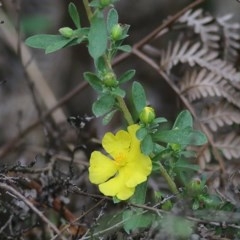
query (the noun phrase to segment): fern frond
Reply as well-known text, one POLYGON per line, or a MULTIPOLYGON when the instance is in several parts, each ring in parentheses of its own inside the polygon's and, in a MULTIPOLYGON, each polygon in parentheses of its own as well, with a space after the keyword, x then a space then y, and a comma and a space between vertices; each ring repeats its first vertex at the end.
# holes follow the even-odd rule
POLYGON ((219 42, 220 38, 219 33, 219 27, 216 23, 212 23, 214 22, 214 18, 208 14, 208 15, 204 14, 202 9, 198 9, 194 11, 192 10, 187 11, 184 15, 179 18, 178 22, 182 23, 186 23, 188 26, 193 27, 195 33, 199 34, 201 39, 204 44, 205 47, 210 48, 219 48, 219 42))
POLYGON ((236 158, 240 158, 240 152, 239 148, 240 144, 240 136, 233 132, 232 132, 227 135, 221 140, 217 140, 215 143, 215 147, 222 151, 223 155, 228 159, 236 158))
POLYGON ((184 77, 182 81, 179 81, 180 89, 180 93, 184 95, 191 101, 197 100, 201 98, 205 98, 209 96, 211 97, 215 97, 224 98, 229 102, 240 108, 240 95, 238 91, 225 80, 221 78, 221 76, 215 74, 215 73, 207 71, 207 70, 203 68, 198 72, 195 70, 191 72, 187 72, 186 76, 184 77))
POLYGON ((224 55, 224 59, 230 61, 235 61, 238 55, 238 54, 240 47, 240 25, 239 23, 235 23, 229 22, 233 17, 233 15, 232 14, 229 14, 225 15, 216 19, 216 20, 221 27, 222 28, 223 38, 223 43, 224 55))
POLYGON ((200 119, 200 121, 204 123, 209 125, 210 129, 213 131, 217 131, 219 127, 222 127, 226 125, 231 125, 235 123, 238 124, 240 124, 240 112, 235 109, 234 107, 227 103, 218 103, 220 104, 213 105, 207 109, 204 109, 202 112, 200 119))
POLYGON ((229 63, 218 58, 218 53, 215 51, 211 51, 205 48, 202 48, 200 43, 198 42, 191 45, 189 41, 185 42, 183 45, 178 41, 173 45, 170 43, 168 46, 167 51, 162 50, 160 53, 161 55, 160 66, 168 72, 170 72, 171 68, 179 63, 187 63, 191 66, 198 65, 209 70, 210 71, 220 76, 225 79, 229 80, 233 82, 240 82, 240 72, 237 72, 233 65, 229 63))
POLYGON ((202 169, 204 169, 207 162, 208 164, 211 160, 211 152, 209 147, 206 147, 201 153, 199 157, 198 155, 198 161, 202 169))

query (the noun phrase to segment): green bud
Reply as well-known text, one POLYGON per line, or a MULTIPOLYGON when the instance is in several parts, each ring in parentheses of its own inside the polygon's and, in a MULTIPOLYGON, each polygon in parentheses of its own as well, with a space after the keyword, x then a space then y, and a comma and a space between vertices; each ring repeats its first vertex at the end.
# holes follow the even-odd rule
POLYGON ((114 73, 113 72, 110 72, 106 73, 103 77, 103 79, 102 79, 105 86, 108 87, 116 87, 118 84, 118 80, 117 82, 116 77, 114 73))
POLYGON ((203 185, 201 181, 201 179, 197 178, 193 178, 187 186, 188 191, 190 194, 195 196, 201 193, 202 193, 203 189, 203 185))
POLYGON ((121 39, 122 38, 123 30, 122 26, 119 24, 115 24, 112 28, 111 32, 111 36, 112 40, 117 41, 121 39))
POLYGON ((102 8, 109 6, 112 2, 112 0, 100 0, 100 4, 102 8))
POLYGON ((74 32, 73 29, 72 29, 68 27, 63 27, 58 30, 61 35, 67 38, 71 38, 72 37, 74 32))
POLYGON ((141 122, 147 124, 151 123, 155 118, 156 117, 154 109, 151 107, 144 107, 144 108, 140 114, 139 117, 141 122))

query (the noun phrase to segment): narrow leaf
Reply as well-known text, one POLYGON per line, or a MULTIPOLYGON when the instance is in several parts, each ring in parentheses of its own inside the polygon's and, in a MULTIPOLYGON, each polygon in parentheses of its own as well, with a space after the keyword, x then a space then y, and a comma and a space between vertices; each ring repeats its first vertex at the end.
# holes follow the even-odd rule
POLYGON ((147 188, 147 181, 144 182, 138 185, 137 186, 135 190, 135 191, 134 195, 130 198, 130 202, 136 204, 143 204, 145 203, 147 188))
POLYGON ((144 89, 142 85, 138 82, 133 82, 132 89, 132 97, 134 105, 138 114, 139 114, 146 105, 146 97, 144 89))
POLYGON ((136 71, 131 69, 131 70, 126 71, 125 73, 121 75, 119 79, 118 78, 119 83, 124 83, 132 79, 134 76, 136 72, 136 71))
POLYGON ((92 87, 94 89, 97 91, 102 91, 102 84, 101 79, 100 79, 94 74, 90 72, 85 72, 84 74, 84 78, 92 87))
POLYGON ((91 23, 91 25, 88 37, 89 41, 89 45, 88 46, 90 55, 96 60, 97 59, 104 54, 107 48, 107 32, 104 19, 103 16, 100 16, 96 14, 96 15, 93 16, 91 23))
POLYGON ((47 47, 45 51, 46 54, 54 52, 63 48, 69 44, 70 43, 74 41, 74 39, 66 39, 65 37, 65 39, 58 41, 48 46, 47 47))
POLYGON ((144 136, 145 138, 148 133, 147 129, 145 128, 141 128, 137 130, 136 135, 139 140, 143 140, 144 138, 144 136))
POLYGON ((112 110, 113 107, 115 102, 115 98, 113 96, 109 95, 104 95, 98 99, 93 105, 92 110, 96 117, 102 116, 103 115, 107 113, 112 110))
POLYGON ((129 51, 130 53, 132 49, 130 45, 122 45, 116 48, 118 49, 118 50, 129 53, 129 51))
POLYGON ((102 122, 103 122, 103 125, 107 125, 112 119, 114 115, 117 111, 118 110, 114 110, 110 112, 105 115, 102 122))
POLYGON ((70 16, 76 27, 77 28, 81 28, 80 19, 80 17, 77 9, 74 3, 71 2, 68 6, 68 11, 70 16))
POLYGON ((125 98, 126 92, 118 87, 113 89, 112 89, 111 93, 116 96, 119 96, 123 98, 124 96, 125 98))
POLYGON ((191 115, 189 111, 185 110, 181 112, 177 117, 174 124, 173 129, 177 128, 179 129, 183 129, 187 127, 192 127, 193 125, 193 120, 191 115))
POLYGON ((107 21, 107 29, 110 34, 111 31, 113 26, 117 24, 118 22, 118 15, 117 11, 113 8, 108 12, 107 21))
POLYGON ((124 230, 128 233, 130 233, 130 231, 133 231, 139 228, 147 228, 155 219, 155 217, 151 214, 143 214, 143 211, 140 209, 133 210, 135 209, 131 210, 127 210, 123 212, 124 230))
POLYGON ((148 136, 147 134, 141 142, 141 151, 146 155, 148 155, 152 153, 153 151, 154 145, 151 135, 148 134, 148 136))
POLYGON ((154 134, 154 140, 157 141, 168 143, 171 143, 183 145, 202 145, 206 143, 207 143, 207 139, 205 135, 202 132, 194 130, 193 131, 191 127, 190 127, 183 129, 179 129, 167 130, 161 131, 154 134))
POLYGON ((30 37, 25 40, 25 44, 30 47, 36 48, 45 49, 49 46, 53 44, 62 40, 66 40, 66 38, 61 35, 55 35, 43 34, 39 34, 30 37))

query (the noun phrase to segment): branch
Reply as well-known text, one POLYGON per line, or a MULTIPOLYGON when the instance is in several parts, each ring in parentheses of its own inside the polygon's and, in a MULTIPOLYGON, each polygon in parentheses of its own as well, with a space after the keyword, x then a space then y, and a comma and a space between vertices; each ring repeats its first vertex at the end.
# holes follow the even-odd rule
POLYGON ((26 205, 42 219, 42 221, 46 223, 55 233, 59 235, 61 239, 66 240, 67 240, 63 235, 62 237, 61 233, 54 224, 47 219, 31 202, 20 193, 12 187, 4 183, 0 183, 0 188, 1 188, 14 195, 18 198, 22 200, 26 205))

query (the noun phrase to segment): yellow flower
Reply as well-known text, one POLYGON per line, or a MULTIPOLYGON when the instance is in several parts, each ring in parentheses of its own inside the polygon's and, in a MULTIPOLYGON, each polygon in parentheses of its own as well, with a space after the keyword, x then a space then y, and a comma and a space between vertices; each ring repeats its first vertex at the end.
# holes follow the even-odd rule
POLYGON ((109 196, 116 197, 121 200, 125 200, 129 198, 134 194, 135 188, 137 185, 147 180, 147 176, 151 173, 152 167, 152 163, 150 158, 142 153, 140 149, 140 142, 136 136, 136 132, 139 128, 139 125, 135 124, 128 127, 128 131, 120 130, 114 135, 111 133, 106 133, 103 138, 102 143, 103 147, 110 156, 106 156, 99 151, 95 151, 91 154, 89 172, 89 178, 92 183, 99 185, 99 189, 104 195, 109 196))

